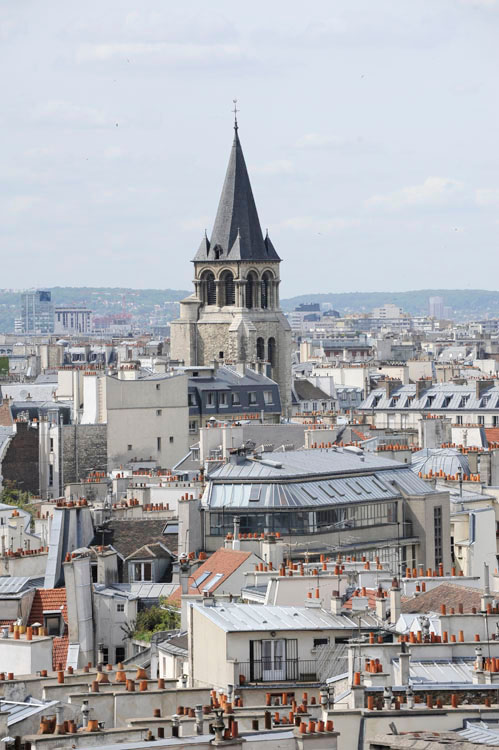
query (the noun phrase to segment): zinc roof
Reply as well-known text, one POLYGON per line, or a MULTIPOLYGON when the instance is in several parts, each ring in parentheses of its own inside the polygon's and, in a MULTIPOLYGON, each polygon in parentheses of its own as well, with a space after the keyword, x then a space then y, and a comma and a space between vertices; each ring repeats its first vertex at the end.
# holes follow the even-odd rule
POLYGON ((457 385, 453 383, 443 383, 432 386, 423 391, 420 397, 416 399, 416 385, 412 384, 400 386, 388 396, 384 387, 373 390, 369 395, 360 405, 359 409, 388 409, 393 411, 410 409, 415 411, 428 410, 432 412, 440 410, 453 411, 495 410, 499 408, 499 386, 493 386, 491 380, 491 387, 485 390, 477 397, 475 384, 469 385, 457 385))
POLYGON ((365 472, 370 469, 404 469, 403 465, 398 462, 369 453, 361 455, 347 449, 329 449, 300 450, 281 452, 267 452, 263 460, 254 460, 248 459, 239 464, 227 463, 209 473, 209 479, 251 479, 257 477, 267 477, 276 479, 305 477, 313 475, 331 475, 352 472, 365 472))
POLYGON ((16 594, 23 590, 31 579, 28 577, 16 577, 2 576, 0 579, 0 595, 9 594, 16 594))
POLYGON ((386 469, 362 475, 335 477, 307 480, 301 482, 269 481, 265 475, 261 477, 256 476, 253 482, 239 482, 235 476, 232 482, 219 483, 216 479, 211 482, 204 502, 212 509, 221 508, 227 509, 246 507, 256 510, 263 508, 290 509, 315 506, 329 507, 354 503, 365 503, 371 501, 393 500, 401 496, 401 491, 414 495, 426 495, 434 491, 407 466, 399 464, 398 468, 386 469))
MULTIPOLYGON (((342 629, 353 630, 358 628, 358 622, 346 615, 335 615, 320 608, 308 607, 281 606, 228 603, 221 606, 206 606, 193 602, 192 606, 226 632, 240 632, 277 630, 281 631, 298 630, 329 630, 342 629)), ((368 615, 364 615, 361 619, 361 627, 370 628, 375 627, 375 619, 368 615)))
POLYGON ((473 668, 474 664, 473 660, 440 660, 418 661, 411 660, 410 665, 410 680, 412 685, 433 684, 466 684, 472 682, 473 668))
POLYGON ((9 727, 38 713, 45 712, 55 706, 60 702, 56 700, 48 701, 44 701, 29 697, 25 701, 17 703, 0 701, 0 712, 8 714, 7 723, 9 727))
POLYGON ((482 721, 472 721, 466 720, 465 723, 466 728, 458 733, 460 736, 471 742, 487 745, 495 746, 499 746, 499 725, 497 724, 486 723, 482 721))

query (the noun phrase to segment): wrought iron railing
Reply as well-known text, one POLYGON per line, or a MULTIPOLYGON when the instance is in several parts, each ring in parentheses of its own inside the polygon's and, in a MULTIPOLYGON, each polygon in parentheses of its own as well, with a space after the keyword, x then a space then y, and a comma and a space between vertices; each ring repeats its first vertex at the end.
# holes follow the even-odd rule
POLYGON ((273 682, 284 681, 313 682, 317 680, 317 660, 281 659, 267 660, 266 658, 249 662, 238 662, 235 670, 239 680, 239 684, 255 682, 273 682))

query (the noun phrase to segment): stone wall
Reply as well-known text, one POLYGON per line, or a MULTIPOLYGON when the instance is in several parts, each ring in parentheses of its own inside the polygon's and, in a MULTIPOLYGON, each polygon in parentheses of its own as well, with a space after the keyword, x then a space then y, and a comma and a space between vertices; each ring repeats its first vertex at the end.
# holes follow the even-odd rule
POLYGON ((18 489, 38 495, 39 491, 39 458, 38 429, 27 422, 16 422, 16 432, 9 445, 2 463, 3 483, 5 487, 9 482, 13 482, 18 489))
POLYGON ((77 425, 66 425, 62 426, 63 436, 63 453, 62 457, 64 484, 77 482, 79 478, 85 478, 90 471, 107 471, 107 425, 101 424, 91 424, 85 425, 79 424, 77 425))

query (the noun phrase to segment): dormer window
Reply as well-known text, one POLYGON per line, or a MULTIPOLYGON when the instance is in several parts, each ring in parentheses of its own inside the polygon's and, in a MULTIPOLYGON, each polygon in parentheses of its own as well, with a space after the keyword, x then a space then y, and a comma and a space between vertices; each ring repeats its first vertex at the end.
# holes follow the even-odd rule
POLYGON ((60 636, 63 631, 64 624, 61 613, 57 611, 45 611, 44 614, 44 627, 46 628, 48 636, 60 636))
POLYGON ((150 562, 134 562, 133 573, 134 581, 152 581, 152 567, 150 562))
POLYGON ((223 253, 223 251, 220 245, 215 245, 213 249, 214 257, 215 261, 216 260, 220 259, 223 253))

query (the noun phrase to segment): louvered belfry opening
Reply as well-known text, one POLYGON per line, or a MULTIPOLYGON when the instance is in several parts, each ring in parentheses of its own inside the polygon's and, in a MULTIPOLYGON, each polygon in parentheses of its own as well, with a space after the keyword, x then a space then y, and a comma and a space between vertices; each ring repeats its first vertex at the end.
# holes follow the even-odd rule
POLYGON ((265 272, 262 277, 261 286, 261 307, 265 309, 271 307, 272 303, 272 296, 271 292, 272 288, 272 276, 269 272, 265 272))
POLYGON ((202 276, 201 280, 202 286, 202 298, 203 302, 207 305, 217 305, 216 294, 216 290, 215 277, 213 271, 206 271, 202 276))
POLYGON ((258 337, 256 343, 256 345, 257 359, 263 361, 265 358, 265 346, 264 339, 260 337, 258 337))
POLYGON ((224 271, 221 277, 221 285, 223 298, 222 302, 222 306, 230 306, 235 305, 235 290, 234 277, 231 271, 224 271))
POLYGON ((247 277, 246 288, 246 308, 251 309, 257 306, 257 284, 258 282, 256 274, 254 272, 250 272, 247 277))

